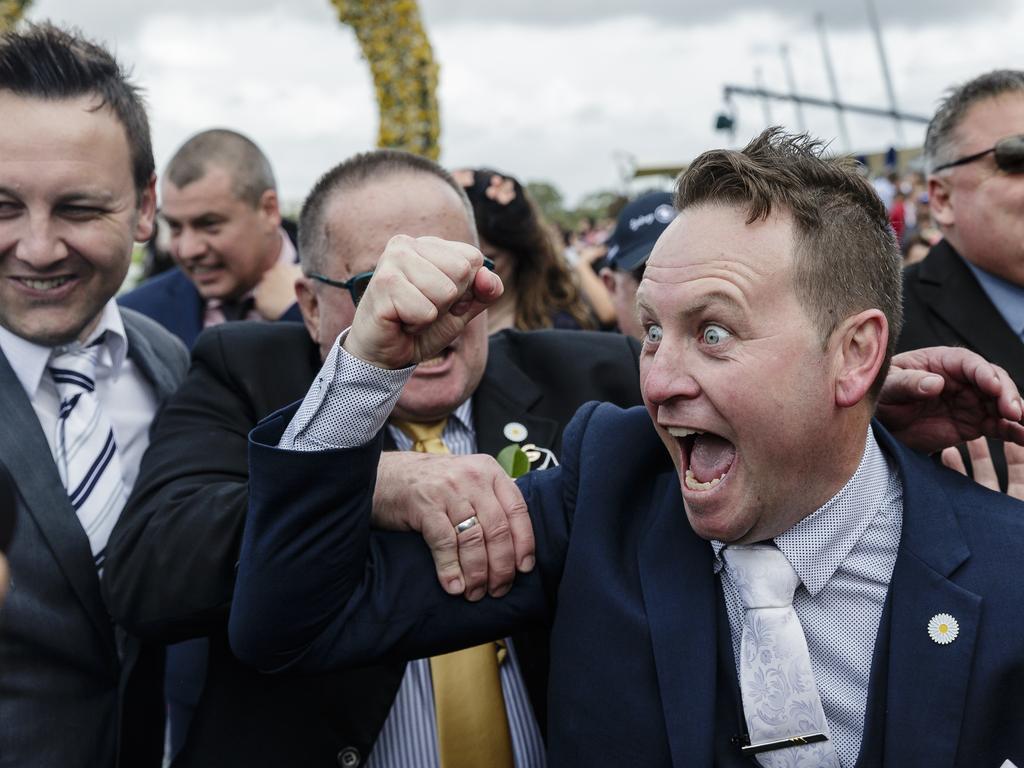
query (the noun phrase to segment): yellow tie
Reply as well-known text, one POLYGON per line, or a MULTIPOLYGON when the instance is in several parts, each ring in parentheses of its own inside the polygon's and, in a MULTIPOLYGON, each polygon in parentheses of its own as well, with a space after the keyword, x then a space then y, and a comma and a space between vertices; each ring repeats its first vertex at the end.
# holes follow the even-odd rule
MULTIPOLYGON (((504 643, 489 642, 478 646, 430 658, 430 664, 433 683, 439 754, 441 768, 514 768, 511 740, 500 680, 499 663, 505 656, 504 643)), ((441 437, 446 423, 447 419, 435 423, 391 422, 414 441, 413 451, 444 454, 450 452, 441 437)))
POLYGON ((447 445, 443 442, 442 435, 447 422, 447 418, 436 422, 424 423, 392 420, 391 424, 413 440, 412 451, 436 454, 450 454, 447 445))

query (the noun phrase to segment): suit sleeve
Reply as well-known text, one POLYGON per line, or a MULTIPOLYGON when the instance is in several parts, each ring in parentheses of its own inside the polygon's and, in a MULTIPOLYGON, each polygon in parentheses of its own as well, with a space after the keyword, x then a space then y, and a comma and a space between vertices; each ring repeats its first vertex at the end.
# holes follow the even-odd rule
POLYGON ((420 658, 496 639, 550 619, 567 552, 576 495, 578 446, 594 404, 584 407, 566 430, 563 467, 532 473, 519 481, 532 517, 537 545, 537 565, 531 573, 518 575, 511 592, 499 599, 487 597, 475 604, 445 593, 437 582, 429 551, 419 534, 370 531, 369 522, 381 438, 361 447, 312 453, 292 452, 275 447, 295 408, 280 412, 253 431, 250 443, 251 486, 250 505, 230 622, 232 648, 239 659, 268 671, 294 670, 316 672, 382 661, 420 658))
POLYGON ((149 447, 142 462, 138 481, 109 542, 103 581, 107 602, 115 620, 136 635, 168 642, 225 631, 247 503, 247 431, 257 420, 225 368, 221 334, 204 334, 194 350, 192 367, 177 393, 171 397, 155 423, 149 447))

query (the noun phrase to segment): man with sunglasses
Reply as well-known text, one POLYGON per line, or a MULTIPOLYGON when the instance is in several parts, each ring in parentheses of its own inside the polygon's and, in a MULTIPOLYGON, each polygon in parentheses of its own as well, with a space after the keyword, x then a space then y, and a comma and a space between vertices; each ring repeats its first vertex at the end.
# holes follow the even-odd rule
MULTIPOLYGON (((931 249, 925 260, 906 269, 904 277, 905 324, 897 346, 901 351, 936 345, 963 346, 1004 367, 1019 387, 1024 386, 1024 70, 996 70, 982 75, 952 90, 938 109, 927 130, 925 148, 931 214, 944 238, 931 249)), ((1000 446, 992 444, 1001 488, 1007 489, 1006 467, 1000 446)))
MULTIPOLYGON (((381 257, 411 258, 418 249, 451 241, 471 249, 477 243, 471 208, 461 187, 435 163, 405 153, 378 151, 357 156, 335 167, 318 182, 303 207, 299 230, 303 275, 294 285, 306 327, 288 323, 228 323, 206 331, 195 344, 191 373, 158 421, 135 494, 112 540, 104 577, 114 616, 144 636, 169 641, 208 636, 210 650, 200 699, 175 766, 357 766, 417 768, 474 765, 543 766, 541 731, 545 718, 547 632, 524 632, 489 657, 502 689, 493 703, 508 721, 505 763, 493 756, 491 743, 461 759, 435 742, 451 743, 452 728, 440 725, 434 662, 395 663, 315 677, 268 677, 234 659, 227 642, 227 621, 248 501, 247 434, 261 419, 305 396, 311 386, 329 389, 330 379, 319 374, 323 360, 331 357, 381 257)), ((492 456, 511 444, 522 444, 537 467, 560 449, 562 429, 582 402, 596 398, 627 405, 640 403, 636 344, 618 335, 579 332, 507 333, 488 339, 485 315, 420 368, 406 388, 387 436, 389 452, 377 483, 381 524, 419 530, 434 550, 439 577, 448 590, 474 600, 506 592, 517 569, 530 556, 517 527, 505 516, 522 498, 492 456), (426 449, 491 455, 473 457, 480 484, 504 491, 504 507, 465 509, 472 487, 456 490, 457 504, 447 502, 449 457, 414 452, 417 441, 426 449), (424 423, 440 427, 439 439, 410 436, 424 423)), ((456 715, 453 742, 471 747, 477 727, 456 715)))

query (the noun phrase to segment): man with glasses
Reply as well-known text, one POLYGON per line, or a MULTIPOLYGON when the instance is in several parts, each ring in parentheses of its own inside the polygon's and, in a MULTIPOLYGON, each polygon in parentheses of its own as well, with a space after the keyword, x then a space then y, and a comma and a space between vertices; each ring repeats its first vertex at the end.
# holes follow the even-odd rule
MULTIPOLYGON (((159 419, 136 492, 112 540, 105 581, 114 615, 144 636, 170 641, 208 636, 210 653, 201 697, 175 766, 403 766, 542 766, 547 666, 547 631, 521 633, 486 657, 494 686, 488 705, 509 723, 498 743, 474 744, 474 733, 486 731, 458 711, 459 701, 479 692, 482 674, 470 670, 468 694, 452 687, 431 659, 313 677, 268 677, 234 659, 227 644, 227 620, 248 500, 247 434, 260 419, 305 396, 311 385, 330 390, 330 377, 318 376, 323 361, 331 357, 382 254, 402 253, 442 239, 474 247, 477 241, 470 206, 461 187, 437 164, 402 152, 376 151, 353 157, 320 179, 304 205, 300 222, 301 278, 294 284, 306 327, 288 323, 228 323, 203 333, 195 346, 190 376, 159 419)), ((378 479, 379 524, 420 530, 434 549, 439 577, 448 590, 474 600, 507 592, 516 569, 529 555, 504 513, 522 500, 512 482, 490 456, 475 457, 480 483, 505 489, 505 509, 465 509, 465 502, 449 503, 446 469, 453 459, 414 451, 490 454, 519 443, 537 468, 560 449, 562 428, 585 400, 598 399, 629 405, 640 403, 636 344, 617 335, 579 332, 504 333, 488 340, 486 316, 480 316, 459 337, 421 366, 400 400, 386 440, 390 449, 378 479)), ((472 495, 470 488, 455 491, 460 500, 472 495)))
MULTIPOLYGON (((924 261, 907 268, 904 278, 905 323, 899 342, 900 351, 941 344, 965 347, 1004 367, 1019 387, 1024 385, 1024 70, 1001 70, 986 73, 951 91, 939 108, 928 127, 925 144, 931 214, 943 236, 924 261)), ((992 445, 1001 487, 1005 490, 1007 481, 1001 447, 992 445)))

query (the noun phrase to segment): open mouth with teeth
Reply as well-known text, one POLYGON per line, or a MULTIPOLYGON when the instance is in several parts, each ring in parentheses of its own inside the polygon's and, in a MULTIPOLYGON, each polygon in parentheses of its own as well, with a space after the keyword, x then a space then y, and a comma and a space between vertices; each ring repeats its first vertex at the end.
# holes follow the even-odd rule
POLYGON ((454 351, 453 346, 448 346, 437 355, 420 362, 417 367, 417 371, 423 373, 440 372, 449 362, 454 351))
POLYGON ((668 432, 677 440, 680 450, 680 470, 684 472, 684 484, 686 489, 696 492, 704 492, 711 491, 725 481, 734 464, 736 453, 735 447, 730 441, 713 433, 685 427, 669 427, 668 432))

